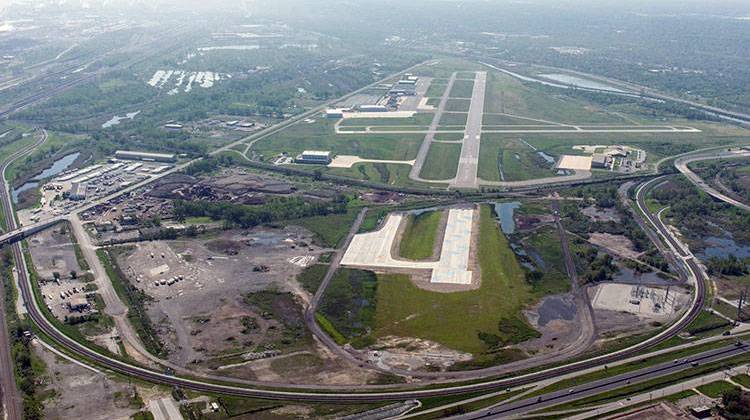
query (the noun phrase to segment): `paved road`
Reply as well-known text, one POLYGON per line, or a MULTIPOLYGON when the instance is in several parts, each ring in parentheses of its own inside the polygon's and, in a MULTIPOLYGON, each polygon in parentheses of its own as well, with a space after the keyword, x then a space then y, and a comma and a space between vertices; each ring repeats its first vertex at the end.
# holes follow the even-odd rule
POLYGON ((482 133, 482 122, 484 111, 487 72, 475 72, 475 77, 471 101, 465 129, 464 141, 462 146, 456 178, 450 185, 454 188, 475 188, 478 186, 477 177, 481 137, 482 133))
POLYGON ((436 110, 434 116, 419 150, 414 164, 411 169, 409 177, 414 180, 425 182, 435 182, 421 178, 421 172, 427 157, 430 147, 438 128, 441 117, 444 111, 454 83, 456 79, 456 73, 452 73, 436 110))
POLYGON ((681 157, 675 160, 675 167, 684 175, 696 186, 713 197, 719 200, 746 211, 750 211, 750 206, 735 199, 719 191, 710 185, 688 167, 690 163, 707 160, 731 159, 746 158, 750 157, 750 151, 746 150, 729 151, 723 150, 715 153, 681 157))
MULTIPOLYGON (((2 396, 2 405, 5 417, 10 420, 20 420, 23 416, 23 399, 15 383, 14 364, 12 357, 10 345, 11 341, 9 336, 5 317, 4 296, 4 288, 0 285, 0 396, 2 396)), ((11 164, 44 143, 48 137, 46 131, 40 130, 37 134, 38 140, 32 144, 14 153, 4 161, 0 170, 0 196, 8 230, 13 230, 16 226, 12 205, 9 182, 5 181, 6 171, 11 164)), ((21 267, 21 262, 16 258, 15 267, 21 267)), ((20 248, 19 244, 14 244, 14 248, 20 248)))
POLYGON ((534 412, 547 408, 597 395, 633 384, 640 383, 692 369, 694 364, 701 365, 737 356, 750 351, 750 345, 743 342, 740 346, 732 345, 694 355, 684 359, 662 363, 654 366, 614 376, 576 387, 548 393, 537 397, 527 398, 469 414, 455 417, 453 418, 464 420, 486 418, 506 418, 511 416, 534 412))

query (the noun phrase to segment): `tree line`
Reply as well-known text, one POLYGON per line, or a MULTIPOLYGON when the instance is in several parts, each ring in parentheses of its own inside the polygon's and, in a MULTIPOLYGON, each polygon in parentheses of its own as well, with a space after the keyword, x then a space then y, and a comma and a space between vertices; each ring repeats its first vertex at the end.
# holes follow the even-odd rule
POLYGON ((246 228, 282 220, 297 219, 307 217, 346 213, 348 200, 343 196, 338 196, 333 202, 309 202, 299 197, 286 197, 276 198, 263 205, 255 206, 236 204, 225 202, 190 201, 179 200, 175 202, 173 213, 176 220, 183 221, 189 217, 209 217, 213 220, 223 220, 230 224, 246 228))

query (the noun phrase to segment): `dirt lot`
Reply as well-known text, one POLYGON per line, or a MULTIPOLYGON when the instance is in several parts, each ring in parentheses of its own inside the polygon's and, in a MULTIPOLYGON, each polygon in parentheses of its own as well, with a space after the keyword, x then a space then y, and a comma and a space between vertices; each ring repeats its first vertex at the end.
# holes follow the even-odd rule
POLYGON ((636 259, 641 256, 641 253, 635 251, 632 241, 623 235, 615 235, 607 233, 596 232, 590 234, 589 242, 595 245, 602 247, 611 251, 618 256, 632 259, 636 259))
POLYGON ((576 337, 579 330, 579 322, 575 301, 572 295, 568 294, 547 296, 537 304, 524 311, 527 318, 533 327, 543 335, 541 337, 519 344, 520 348, 532 354, 543 354, 553 352, 557 352, 570 345, 576 337))
POLYGON ((353 374, 319 349, 303 324, 303 310, 310 298, 295 279, 304 267, 314 263, 321 254, 330 251, 313 245, 311 233, 301 228, 290 226, 282 229, 258 228, 244 231, 236 230, 196 238, 138 243, 131 251, 119 253, 116 261, 130 281, 154 299, 149 305, 147 311, 159 335, 169 350, 169 359, 175 363, 211 372, 251 379, 275 380, 283 376, 285 380, 304 382, 316 381, 323 382, 358 383, 372 376, 359 372, 353 374))
POLYGON ((47 229, 32 236, 28 241, 33 263, 37 272, 42 279, 53 279, 53 272, 58 272, 64 277, 68 277, 70 272, 74 270, 79 274, 83 271, 79 265, 76 258, 74 246, 71 239, 67 225, 61 225, 50 229, 47 229))
POLYGON ((45 391, 54 394, 51 398, 45 401, 45 418, 56 419, 68 418, 73 419, 124 419, 128 418, 139 410, 137 401, 130 399, 133 395, 133 386, 126 383, 112 380, 105 375, 97 373, 62 359, 35 342, 34 351, 45 363, 47 367, 45 391))
MULTIPOLYGON (((49 309, 57 319, 63 320, 67 317, 77 317, 90 314, 92 309, 96 308, 95 294, 93 290, 86 290, 88 278, 77 261, 74 245, 69 234, 67 225, 62 225, 37 233, 28 240, 29 248, 34 266, 41 279, 40 284, 43 297, 49 309), (71 308, 71 304, 79 304, 78 308, 71 308), (59 276, 55 280, 55 272, 59 276), (74 270, 75 278, 71 275, 74 270)), ((105 332, 97 327, 95 322, 79 324, 85 335, 98 335, 105 332)))

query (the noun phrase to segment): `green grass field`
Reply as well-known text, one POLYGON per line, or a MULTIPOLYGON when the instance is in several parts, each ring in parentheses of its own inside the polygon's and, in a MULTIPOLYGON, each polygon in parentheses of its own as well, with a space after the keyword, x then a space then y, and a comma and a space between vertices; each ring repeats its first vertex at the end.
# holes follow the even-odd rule
POLYGON ((416 113, 413 117, 403 118, 348 118, 343 120, 340 125, 341 127, 354 126, 429 126, 433 120, 434 114, 432 113, 416 113))
POLYGON ((442 141, 463 141, 464 135, 463 133, 439 133, 435 134, 433 139, 435 140, 442 141))
POLYGON ((527 245, 539 256, 544 263, 544 267, 539 267, 540 271, 544 274, 539 280, 532 282, 532 292, 535 296, 540 298, 546 295, 564 293, 570 291, 570 282, 565 269, 562 251, 556 229, 550 227, 546 227, 535 232, 527 238, 527 245))
POLYGON ((359 208, 350 208, 346 213, 321 216, 316 216, 297 219, 287 221, 286 223, 303 227, 313 232, 316 236, 316 240, 323 246, 335 248, 348 232, 354 221, 359 211, 359 208))
POLYGON ((436 100, 431 104, 435 106, 439 105, 439 100, 443 95, 447 87, 447 81, 443 81, 433 80, 430 84, 425 94, 426 97, 436 100))
POLYGON ((590 123, 632 124, 629 121, 594 104, 560 95, 554 90, 541 87, 535 84, 524 84, 520 81, 510 76, 497 72, 488 72, 485 106, 485 113, 505 113, 525 117, 535 118, 562 123, 575 123, 579 124, 590 123))
POLYGON ((450 98, 471 98, 473 90, 474 82, 469 80, 455 80, 450 93, 450 98))
POLYGON ((483 124, 488 126, 497 125, 540 125, 555 126, 549 123, 531 120, 530 119, 514 117, 512 116, 495 114, 485 113, 483 116, 483 124))
POLYGON ((368 162, 354 165, 352 168, 325 168, 323 170, 330 174, 342 176, 390 185, 394 185, 425 188, 434 187, 439 188, 444 186, 440 184, 427 184, 411 180, 409 174, 412 166, 405 164, 377 163, 368 162))
POLYGON ((281 152, 286 152, 293 156, 305 150, 330 150, 337 154, 357 155, 363 158, 395 160, 410 160, 415 158, 420 145, 425 135, 415 134, 401 134, 397 135, 381 134, 358 135, 354 134, 335 134, 333 124, 330 120, 319 120, 312 124, 303 123, 296 124, 265 138, 254 145, 254 150, 269 158, 281 152))
POLYGON ((440 118, 439 125, 444 126, 465 126, 467 119, 468 113, 443 113, 440 118))
POLYGON ((456 176, 461 150, 461 144, 455 143, 431 143, 425 163, 420 174, 424 179, 437 180, 445 180, 454 178, 456 176))
POLYGON ((720 398, 722 394, 738 387, 728 382, 724 381, 714 381, 697 387, 697 390, 703 394, 712 398, 720 398))
POLYGON ((399 257, 415 260, 421 260, 434 257, 433 250, 437 240, 437 234, 439 225, 443 212, 441 211, 430 211, 415 215, 410 215, 407 221, 407 225, 402 238, 399 244, 399 257))
POLYGON ((747 388, 750 388, 750 375, 745 374, 742 374, 734 376, 731 379, 735 382, 747 388))
POLYGON ((377 299, 374 335, 379 338, 391 335, 406 337, 417 337, 435 341, 454 349, 478 355, 490 349, 491 345, 479 338, 481 333, 496 337, 502 342, 511 343, 533 336, 535 332, 524 320, 521 309, 532 300, 530 287, 525 282, 523 272, 499 227, 489 206, 483 205, 481 209, 479 248, 478 254, 482 284, 478 290, 449 293, 432 292, 417 288, 406 275, 393 274, 378 276, 377 299), (513 326, 500 331, 501 321, 504 326, 513 326))
POLYGON ((467 99, 449 99, 446 104, 445 111, 450 112, 468 112, 470 107, 471 101, 467 99))
POLYGON ((518 138, 500 134, 483 134, 480 149, 478 174, 480 178, 490 181, 501 181, 499 161, 501 165, 505 181, 517 181, 554 176, 555 172, 551 169, 552 165, 548 163, 529 147, 518 140, 518 138))

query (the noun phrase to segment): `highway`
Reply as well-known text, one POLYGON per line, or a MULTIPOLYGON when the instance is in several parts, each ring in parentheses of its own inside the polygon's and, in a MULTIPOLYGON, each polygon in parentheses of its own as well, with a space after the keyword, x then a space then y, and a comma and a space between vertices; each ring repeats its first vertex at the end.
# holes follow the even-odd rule
POLYGON ((674 162, 675 168, 684 175, 697 187, 713 197, 726 203, 746 211, 750 211, 750 206, 735 199, 719 191, 710 185, 704 180, 689 168, 689 164, 695 162, 709 160, 731 159, 746 158, 750 157, 750 150, 739 149, 741 150, 729 151, 724 150, 719 152, 704 154, 690 155, 678 158, 674 162))
POLYGON ((698 366, 734 357, 750 351, 750 345, 746 342, 739 345, 731 345, 697 354, 684 359, 661 363, 653 366, 587 383, 576 387, 564 389, 533 397, 522 399, 464 415, 453 417, 453 419, 462 420, 489 418, 504 418, 538 411, 547 408, 601 394, 628 386, 679 373, 698 366))
MULTIPOLYGON (((11 344, 5 317, 5 309, 4 288, 0 286, 0 395, 2 399, 2 405, 6 418, 10 420, 19 420, 23 418, 23 399, 15 383, 14 364, 11 352, 11 344)), ((14 162, 39 146, 45 143, 48 137, 46 131, 40 130, 38 134, 38 140, 32 144, 17 151, 3 161, 0 170, 0 176, 2 180, 2 186, 0 192, 7 228, 10 230, 15 229, 16 225, 12 204, 12 198, 9 185, 4 181, 7 170, 14 162)), ((18 244, 14 244, 14 248, 20 248, 18 244)), ((15 264, 18 266, 18 259, 15 264)))

